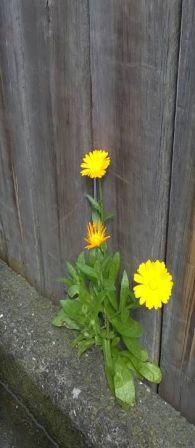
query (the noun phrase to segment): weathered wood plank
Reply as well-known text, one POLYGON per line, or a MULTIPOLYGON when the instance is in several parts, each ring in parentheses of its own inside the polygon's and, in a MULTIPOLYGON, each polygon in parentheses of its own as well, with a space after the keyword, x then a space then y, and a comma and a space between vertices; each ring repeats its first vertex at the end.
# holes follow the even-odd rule
MULTIPOLYGON (((16 260, 21 259, 25 266, 25 275, 40 288, 42 292, 58 294, 59 289, 55 279, 63 273, 65 259, 75 257, 82 246, 82 239, 87 216, 87 207, 84 202, 83 193, 86 189, 86 184, 79 174, 79 166, 81 155, 91 147, 91 89, 89 63, 89 38, 88 1, 43 1, 19 0, 7 2, 1 1, 2 61, 3 87, 6 97, 7 130, 12 147, 10 155, 12 172, 4 165, 7 177, 18 198, 14 211, 21 237, 11 230, 7 223, 12 222, 8 211, 4 210, 2 217, 7 236, 9 240, 8 257, 16 260), (19 258, 18 245, 23 253, 19 258)), ((13 207, 7 189, 3 200, 9 202, 13 214, 13 207)), ((8 145, 4 140, 4 152, 8 155, 8 145)))
POLYGON ((194 148, 195 134, 195 55, 194 51, 195 43, 195 5, 193 0, 183 0, 180 53, 178 77, 178 86, 176 112, 174 146, 172 170, 170 204, 167 249, 167 262, 174 275, 175 283, 173 297, 170 303, 164 310, 163 317, 161 363, 164 373, 164 379, 160 387, 160 394, 177 408, 181 410, 189 419, 195 422, 195 251, 195 208, 194 204, 195 194, 195 152, 194 148))
POLYGON ((10 23, 10 18, 7 20, 3 5, 1 5, 0 12, 0 93, 0 224, 1 229, 0 232, 1 237, 0 242, 0 256, 16 269, 20 270, 22 266, 22 237, 20 217, 17 181, 14 174, 14 169, 12 161, 13 145, 13 137, 15 125, 15 115, 10 109, 10 100, 8 91, 12 90, 14 94, 13 86, 10 81, 9 73, 10 69, 10 62, 7 57, 5 51, 6 45, 9 50, 9 43, 14 36, 10 23))
MULTIPOLYGON (((104 184, 107 206, 115 211, 116 217, 112 230, 114 246, 119 246, 124 254, 124 261, 128 271, 132 274, 141 261, 151 258, 164 258, 165 252, 166 229, 173 126, 174 105, 179 35, 180 11, 180 0, 169 1, 119 0, 90 0, 91 63, 92 77, 93 125, 94 145, 110 149, 112 157, 112 165, 109 176, 104 184)), ((142 319, 145 329, 145 342, 154 359, 158 359, 161 313, 142 311, 142 319)))

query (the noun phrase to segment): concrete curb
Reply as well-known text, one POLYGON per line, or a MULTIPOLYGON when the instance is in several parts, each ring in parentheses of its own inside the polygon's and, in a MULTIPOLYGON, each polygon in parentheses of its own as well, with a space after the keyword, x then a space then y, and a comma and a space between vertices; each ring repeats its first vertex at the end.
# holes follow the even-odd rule
POLYGON ((98 349, 91 350, 80 358, 77 357, 76 352, 70 345, 76 333, 63 329, 56 329, 51 326, 51 320, 57 309, 47 299, 43 297, 20 276, 11 270, 4 262, 0 262, 0 379, 10 387, 14 393, 20 397, 28 408, 35 416, 62 448, 92 447, 121 448, 195 448, 195 427, 187 422, 181 415, 143 384, 137 384, 137 404, 127 412, 122 410, 116 403, 108 390, 104 376, 102 358, 98 349))

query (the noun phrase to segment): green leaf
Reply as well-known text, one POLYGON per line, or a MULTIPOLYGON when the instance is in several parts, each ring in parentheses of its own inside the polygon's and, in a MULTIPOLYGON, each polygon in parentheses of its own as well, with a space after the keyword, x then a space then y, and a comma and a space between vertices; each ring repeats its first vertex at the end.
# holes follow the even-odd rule
POLYGON ((121 282, 120 298, 119 309, 120 310, 122 319, 123 319, 125 314, 125 310, 129 294, 129 282, 127 274, 125 270, 124 270, 121 282))
POLYGON ((112 358, 111 354, 110 341, 106 339, 104 339, 103 342, 104 364, 105 362, 105 372, 107 380, 110 389, 114 394, 114 367, 112 358))
POLYGON ((114 385, 116 398, 120 400, 124 404, 129 406, 134 404, 135 400, 135 389, 133 377, 131 372, 128 368, 124 360, 120 357, 118 357, 114 364, 115 375, 114 376, 114 385))
POLYGON ((113 281, 114 283, 117 277, 120 266, 120 253, 118 252, 116 252, 113 257, 109 267, 109 280, 113 281))
POLYGON ((143 378, 143 376, 139 374, 134 365, 131 358, 132 357, 131 353, 127 350, 120 350, 120 355, 125 361, 128 368, 133 371, 133 372, 138 378, 142 380, 143 378))
POLYGON ((129 286, 129 294, 130 298, 133 302, 137 303, 138 301, 136 298, 133 290, 132 287, 129 286))
POLYGON ((148 359, 148 355, 147 351, 142 348, 137 339, 138 338, 128 338, 123 336, 123 340, 126 346, 131 353, 138 359, 142 361, 147 361, 148 359))
POLYGON ((87 349, 91 348, 94 344, 94 339, 89 339, 81 341, 78 345, 78 352, 79 356, 84 353, 87 349))
POLYGON ((118 308, 117 304, 116 293, 113 291, 107 291, 106 295, 107 295, 108 298, 110 303, 114 309, 116 312, 118 308))
POLYGON ((105 222, 109 220, 112 220, 114 218, 114 214, 111 212, 112 213, 108 213, 104 215, 104 220, 105 222))
POLYGON ((66 262, 67 269, 69 273, 75 281, 77 284, 79 280, 79 277, 77 273, 75 268, 74 267, 70 262, 66 262))
POLYGON ((116 288, 113 282, 108 279, 103 279, 102 283, 103 289, 107 292, 115 292, 116 290, 116 288))
POLYGON ((130 303, 127 307, 128 310, 134 310, 140 308, 141 306, 137 300, 137 303, 130 303))
POLYGON ((92 220, 93 222, 97 222, 101 221, 101 219, 99 213, 93 210, 92 211, 92 220))
POLYGON ((116 294, 116 288, 113 282, 108 279, 103 279, 103 286, 105 293, 105 294, 108 298, 110 303, 114 309, 115 310, 117 311, 118 309, 116 294))
POLYGON ((123 336, 129 338, 134 337, 132 338, 139 337, 142 335, 142 328, 139 322, 133 319, 129 316, 125 321, 121 321, 121 317, 120 316, 116 316, 108 315, 108 317, 113 326, 119 334, 123 337, 123 336))
POLYGON ((98 276, 97 273, 94 268, 91 267, 86 264, 78 263, 77 261, 77 266, 81 272, 82 273, 86 275, 86 277, 92 280, 97 280, 98 276))
MULTIPOLYGON (((71 344, 73 348, 74 347, 77 347, 80 342, 84 339, 85 339, 85 337, 83 333, 85 332, 81 331, 77 337, 73 340, 71 344)), ((87 333, 87 335, 88 337, 89 333, 87 333)))
POLYGON ((76 295, 80 294, 79 293, 79 285, 72 285, 68 290, 68 295, 72 298, 76 295))
POLYGON ((63 277, 59 278, 58 277, 57 281, 64 284, 69 287, 72 285, 72 280, 67 278, 61 278, 63 277))
POLYGON ((120 337, 116 336, 112 339, 111 344, 111 348, 114 349, 112 348, 117 348, 118 345, 120 341, 120 337))
POLYGON ((143 377, 149 381, 157 384, 161 382, 162 378, 162 374, 160 369, 156 364, 149 362, 144 362, 138 361, 135 366, 138 371, 143 377))
POLYGON ((70 329, 72 329, 79 330, 79 326, 65 314, 64 310, 61 308, 57 315, 55 317, 52 321, 52 325, 59 327, 64 326, 70 329))
POLYGON ((96 260, 94 264, 94 269, 97 275, 97 277, 100 277, 101 275, 101 265, 102 261, 100 257, 98 256, 97 255, 96 260))
POLYGON ((98 201, 93 198, 93 197, 88 194, 86 194, 86 197, 92 209, 99 213, 100 216, 101 214, 101 207, 98 201))
POLYGON ((67 300, 61 300, 60 302, 65 313, 70 319, 74 321, 81 327, 83 327, 84 324, 85 326, 86 318, 86 313, 84 313, 82 309, 82 305, 79 299, 73 299, 75 300, 69 299, 65 299, 67 300))
POLYGON ((90 304, 91 302, 91 296, 88 291, 88 290, 84 284, 80 284, 79 289, 79 297, 82 303, 87 304, 85 303, 90 304))
POLYGON ((105 278, 105 275, 106 277, 109 272, 110 264, 112 260, 112 255, 110 254, 106 255, 105 253, 103 260, 102 261, 102 272, 105 278))
POLYGON ((99 255, 99 250, 96 248, 94 248, 87 252, 87 263, 90 267, 94 267, 95 262, 97 259, 99 255))
POLYGON ((84 264, 85 264, 85 253, 83 252, 81 252, 78 257, 77 262, 84 264))

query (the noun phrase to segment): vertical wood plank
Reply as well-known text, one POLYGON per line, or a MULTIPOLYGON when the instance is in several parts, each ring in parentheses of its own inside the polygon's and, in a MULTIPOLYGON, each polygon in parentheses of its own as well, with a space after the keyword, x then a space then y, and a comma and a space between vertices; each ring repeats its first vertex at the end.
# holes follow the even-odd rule
POLYGON ((13 198, 8 197, 8 188, 4 193, 4 202, 9 202, 10 210, 4 210, 1 217, 9 241, 8 256, 14 268, 19 258, 25 264, 25 273, 21 266, 20 270, 45 293, 56 295, 60 290, 55 279, 64 273, 64 263, 66 258, 74 258, 81 248, 84 231, 88 213, 83 194, 86 190, 86 184, 79 174, 79 165, 81 157, 91 146, 91 85, 89 65, 89 37, 88 4, 87 0, 82 2, 76 0, 58 1, 17 0, 8 2, 3 0, 1 4, 2 60, 2 76, 3 90, 6 97, 6 108, 3 112, 7 119, 7 131, 12 148, 9 153, 8 143, 4 140, 3 151, 4 155, 3 168, 11 185, 12 195, 18 198, 15 205, 16 211, 13 210, 13 198), (5 158, 8 153, 12 170, 6 166, 5 158), (10 213, 14 215, 17 227, 10 218, 10 213), (11 221, 15 227, 15 231, 11 230, 11 221))
POLYGON ((0 74, 0 151, 0 211, 1 233, 1 245, 0 249, 1 255, 6 261, 18 271, 23 270, 25 271, 22 246, 23 232, 20 216, 20 211, 18 189, 18 185, 13 164, 12 157, 14 146, 14 135, 17 124, 16 108, 18 91, 17 91, 15 83, 12 83, 10 77, 10 70, 12 67, 11 58, 7 57, 9 50, 13 47, 13 43, 15 36, 8 4, 6 9, 1 3, 0 13, 0 31, 1 35, 0 44, 0 65, 1 69, 0 74), (12 92, 12 99, 8 93, 12 92))
MULTIPOLYGON (((95 146, 110 149, 112 157, 112 166, 104 187, 107 206, 115 211, 116 216, 112 231, 114 246, 120 248, 124 255, 124 262, 128 271, 132 275, 139 263, 148 259, 164 258, 165 250, 167 216, 173 128, 174 109, 181 2, 177 0, 172 1, 136 0, 89 0, 90 10, 91 61, 92 81, 93 131, 95 146)), ((141 319, 145 328, 145 342, 154 360, 158 360, 161 320, 161 312, 141 311, 141 319)))
POLYGON ((166 257, 169 268, 173 271, 175 282, 173 297, 168 306, 164 308, 162 334, 161 365, 164 372, 164 379, 159 389, 162 396, 177 408, 181 410, 185 416, 195 423, 195 203, 195 152, 194 148, 195 134, 195 37, 194 33, 195 25, 195 5, 193 0, 183 0, 180 54, 178 72, 178 81, 175 128, 171 185, 169 220, 168 232, 167 253, 166 257))

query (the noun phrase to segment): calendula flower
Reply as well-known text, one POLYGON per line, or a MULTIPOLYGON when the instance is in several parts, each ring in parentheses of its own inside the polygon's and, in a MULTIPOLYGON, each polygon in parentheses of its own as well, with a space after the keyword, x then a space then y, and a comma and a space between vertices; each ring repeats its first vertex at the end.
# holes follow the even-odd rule
POLYGON ((106 171, 106 170, 110 164, 110 158, 107 151, 99 149, 95 149, 92 151, 85 155, 81 164, 81 168, 82 168, 81 172, 80 172, 82 176, 87 176, 93 179, 96 178, 101 178, 105 175, 106 171))
POLYGON ((87 236, 85 239, 85 241, 89 244, 84 248, 87 249, 92 249, 98 247, 100 247, 106 240, 110 238, 110 236, 106 235, 106 228, 101 222, 97 221, 98 222, 90 222, 87 227, 87 236))
POLYGON ((148 309, 155 308, 161 308, 163 303, 167 303, 171 295, 173 284, 172 275, 168 271, 166 267, 164 262, 158 260, 154 261, 149 260, 145 263, 141 263, 137 271, 134 275, 135 282, 140 284, 134 287, 135 298, 138 298, 141 305, 144 304, 148 309))

